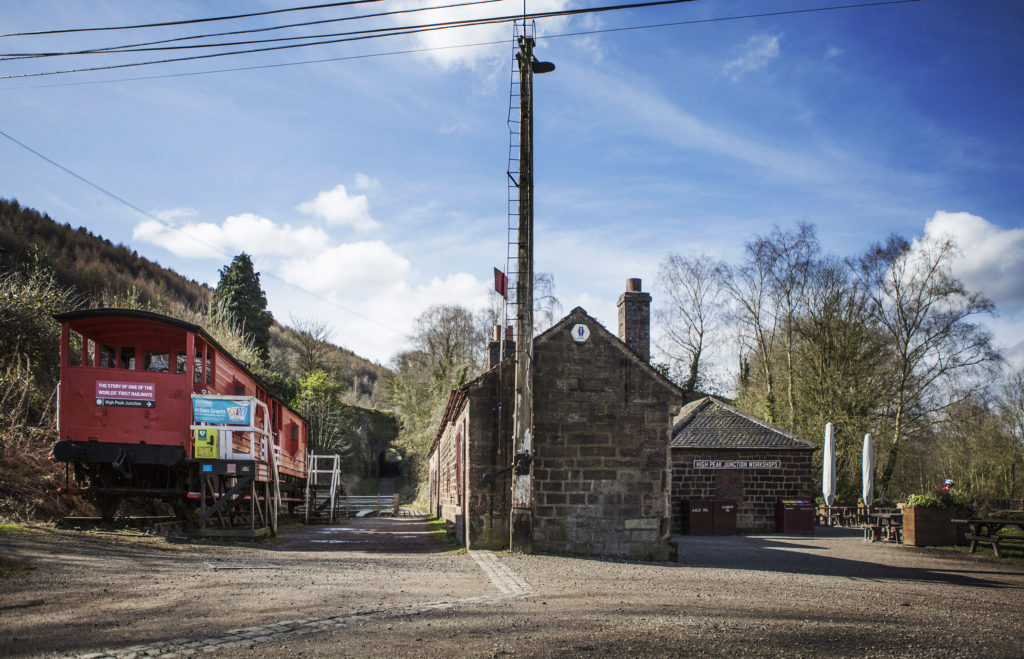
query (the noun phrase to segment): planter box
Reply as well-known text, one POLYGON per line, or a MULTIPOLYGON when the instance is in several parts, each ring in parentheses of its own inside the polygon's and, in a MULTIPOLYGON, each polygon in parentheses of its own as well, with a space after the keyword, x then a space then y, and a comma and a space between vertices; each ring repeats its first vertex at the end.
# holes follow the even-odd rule
POLYGON ((915 546, 940 545, 945 546, 957 544, 962 538, 962 533, 958 533, 957 527, 949 520, 956 518, 964 517, 963 511, 953 508, 915 507, 903 507, 903 526, 904 544, 915 546))

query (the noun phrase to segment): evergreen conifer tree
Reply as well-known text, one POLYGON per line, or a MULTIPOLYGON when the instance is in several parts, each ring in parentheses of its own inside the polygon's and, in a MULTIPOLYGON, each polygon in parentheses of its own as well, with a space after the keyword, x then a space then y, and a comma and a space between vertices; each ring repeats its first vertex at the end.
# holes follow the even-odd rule
POLYGON ((215 314, 226 313, 247 339, 251 339, 255 348, 264 360, 268 357, 270 334, 269 330, 273 322, 273 317, 267 309, 267 300, 260 284, 259 274, 255 270, 250 256, 243 252, 235 257, 230 264, 219 271, 220 279, 212 298, 212 309, 215 314))

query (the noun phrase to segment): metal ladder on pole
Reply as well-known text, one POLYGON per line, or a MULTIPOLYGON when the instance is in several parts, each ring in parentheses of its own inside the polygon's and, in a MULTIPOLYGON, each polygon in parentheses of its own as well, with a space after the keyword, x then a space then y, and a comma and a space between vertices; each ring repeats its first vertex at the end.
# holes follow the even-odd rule
MULTIPOLYGON (((507 119, 509 138, 507 213, 507 234, 506 273, 508 280, 508 292, 504 305, 502 332, 508 327, 514 325, 517 313, 519 278, 519 265, 518 260, 520 211, 519 206, 520 142, 522 131, 521 119, 520 72, 515 55, 519 49, 519 36, 526 36, 533 31, 528 24, 513 22, 513 53, 510 78, 509 108, 507 119)), ((511 337, 502 336, 502 358, 507 357, 504 353, 506 342, 511 341, 511 337)), ((521 343, 516 336, 517 345, 521 343)))
POLYGON ((338 493, 342 485, 340 466, 340 457, 336 455, 321 455, 309 454, 305 498, 305 522, 320 520, 326 508, 329 523, 333 523, 337 505, 338 493))

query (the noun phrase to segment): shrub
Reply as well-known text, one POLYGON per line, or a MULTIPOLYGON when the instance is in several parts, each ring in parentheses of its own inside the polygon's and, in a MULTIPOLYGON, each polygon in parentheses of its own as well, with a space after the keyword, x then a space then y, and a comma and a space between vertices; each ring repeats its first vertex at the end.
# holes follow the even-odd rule
POLYGON ((971 500, 968 494, 962 490, 953 488, 946 490, 940 489, 930 494, 910 495, 907 500, 907 506, 916 507, 930 507, 941 508, 964 507, 970 506, 971 500))

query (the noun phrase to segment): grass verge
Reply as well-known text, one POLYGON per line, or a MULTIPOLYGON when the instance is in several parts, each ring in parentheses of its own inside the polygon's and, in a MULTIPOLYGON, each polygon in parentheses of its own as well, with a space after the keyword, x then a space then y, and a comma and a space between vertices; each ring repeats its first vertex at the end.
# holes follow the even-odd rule
POLYGON ((444 519, 438 518, 432 518, 427 521, 429 534, 443 549, 447 553, 461 553, 466 551, 465 547, 453 537, 448 535, 447 530, 447 525, 444 519))
MULTIPOLYGON (((1017 544, 1001 544, 1000 549, 1001 557, 997 559, 990 543, 979 541, 973 555, 983 557, 1000 562, 1004 562, 1015 565, 1020 567, 1024 567, 1024 546, 1017 544)), ((941 546, 936 548, 956 552, 962 554, 970 555, 970 544, 964 545, 941 546)), ((1015 533, 1006 535, 1019 535, 1015 533)))

